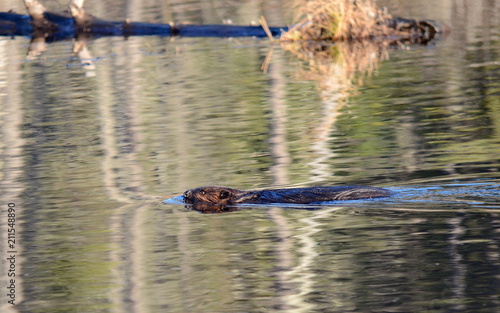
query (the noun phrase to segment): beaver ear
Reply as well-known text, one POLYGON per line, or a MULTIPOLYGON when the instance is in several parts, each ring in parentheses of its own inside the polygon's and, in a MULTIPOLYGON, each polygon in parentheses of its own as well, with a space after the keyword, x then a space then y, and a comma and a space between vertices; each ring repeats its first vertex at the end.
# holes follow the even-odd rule
POLYGON ((220 193, 220 199, 225 199, 229 198, 230 194, 230 192, 226 190, 222 190, 220 193))

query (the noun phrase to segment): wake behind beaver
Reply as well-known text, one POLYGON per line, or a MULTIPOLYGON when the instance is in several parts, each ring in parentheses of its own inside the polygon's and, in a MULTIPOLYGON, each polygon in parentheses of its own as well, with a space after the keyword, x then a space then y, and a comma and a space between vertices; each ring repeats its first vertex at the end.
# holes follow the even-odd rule
POLYGON ((392 192, 386 189, 376 187, 360 186, 324 186, 300 188, 252 190, 248 191, 220 186, 206 186, 188 190, 184 192, 184 202, 190 204, 206 204, 206 206, 199 205, 195 208, 201 211, 214 210, 222 212, 229 210, 225 207, 230 207, 239 204, 307 204, 326 202, 331 201, 368 199, 386 197, 390 196, 392 192))

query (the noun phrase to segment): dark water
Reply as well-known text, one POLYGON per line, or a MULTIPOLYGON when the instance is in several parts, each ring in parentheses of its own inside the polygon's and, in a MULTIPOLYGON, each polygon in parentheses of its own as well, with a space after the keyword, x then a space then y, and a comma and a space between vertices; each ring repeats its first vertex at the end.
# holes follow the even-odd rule
MULTIPOLYGON (((27 38, 0 38, 0 114, 1 276, 0 312, 497 312, 500 308, 500 179, 500 1, 430 1, 388 1, 383 1, 394 14, 447 22, 454 30, 446 39, 424 47, 332 47, 335 58, 309 60, 293 54, 294 47, 270 44, 267 39, 133 38, 102 38, 87 41, 88 54, 73 55, 73 40, 48 44, 36 54, 27 38), (364 184, 389 188, 397 193, 391 198, 311 206, 251 206, 226 214, 200 214, 178 201, 183 190, 209 184, 225 185, 243 189, 348 184, 364 184), (10 259, 15 254, 15 307, 8 302, 10 259), (9 203, 15 204, 15 247, 8 247, 9 203), (162 199, 175 197, 164 205, 162 199)), ((288 25, 292 14, 287 2, 194 2, 88 1, 87 6, 96 15, 111 19, 129 18, 140 21, 219 23, 227 18, 238 24, 249 24, 263 14, 271 25, 288 25)), ((22 2, 8 1, 0 3, 0 11, 16 10, 23 13, 22 2)), ((47 1, 48 8, 61 9, 61 3, 47 1)))

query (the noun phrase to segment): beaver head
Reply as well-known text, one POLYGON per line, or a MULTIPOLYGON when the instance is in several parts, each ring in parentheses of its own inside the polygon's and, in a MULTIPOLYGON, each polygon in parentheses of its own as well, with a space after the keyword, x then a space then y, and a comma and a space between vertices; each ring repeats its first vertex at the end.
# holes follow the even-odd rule
POLYGON ((192 204, 197 203, 202 203, 220 205, 231 205, 236 198, 244 192, 239 190, 227 187, 215 186, 205 186, 197 188, 188 190, 184 192, 184 202, 192 204))

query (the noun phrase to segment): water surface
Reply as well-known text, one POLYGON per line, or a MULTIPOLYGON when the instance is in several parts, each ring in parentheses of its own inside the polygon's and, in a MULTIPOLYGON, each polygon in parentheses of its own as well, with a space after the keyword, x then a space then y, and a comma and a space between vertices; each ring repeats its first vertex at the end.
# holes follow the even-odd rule
MULTIPOLYGON (((252 38, 225 39, 205 38, 101 38, 87 41, 88 59, 72 54, 74 41, 51 42, 38 54, 29 53, 29 38, 0 38, 0 137, 1 251, 7 251, 7 203, 16 203, 17 219, 16 307, 9 305, 4 294, 0 299, 2 312, 342 312, 497 312, 499 308, 499 261, 500 49, 500 1, 484 1, 472 6, 463 1, 387 1, 383 2, 397 15, 440 20, 449 24, 454 31, 444 40, 422 47, 389 48, 380 52, 336 45, 331 49, 345 58, 330 59, 316 67, 290 52, 291 48, 252 38), (386 199, 337 203, 312 208, 281 206, 253 206, 225 214, 201 214, 180 203, 161 204, 163 199, 178 196, 186 189, 215 184, 243 189, 348 184, 363 184, 391 188, 397 195, 386 199), (364 73, 353 74, 349 66, 366 64, 364 73), (355 51, 363 56, 348 64, 355 51), (378 55, 384 60, 370 63, 378 55)), ((112 1, 109 7, 91 0, 86 5, 95 15, 110 19, 131 18, 138 21, 216 23, 227 19, 246 25, 264 15, 271 25, 288 25, 292 15, 286 3, 265 2, 148 2, 112 1)), ((9 263, 2 253, 1 282, 6 287, 9 263)), ((8 1, 0 5, 1 12, 13 8, 22 13, 22 3, 8 1)), ((60 9, 60 3, 46 1, 49 8, 60 9)))

